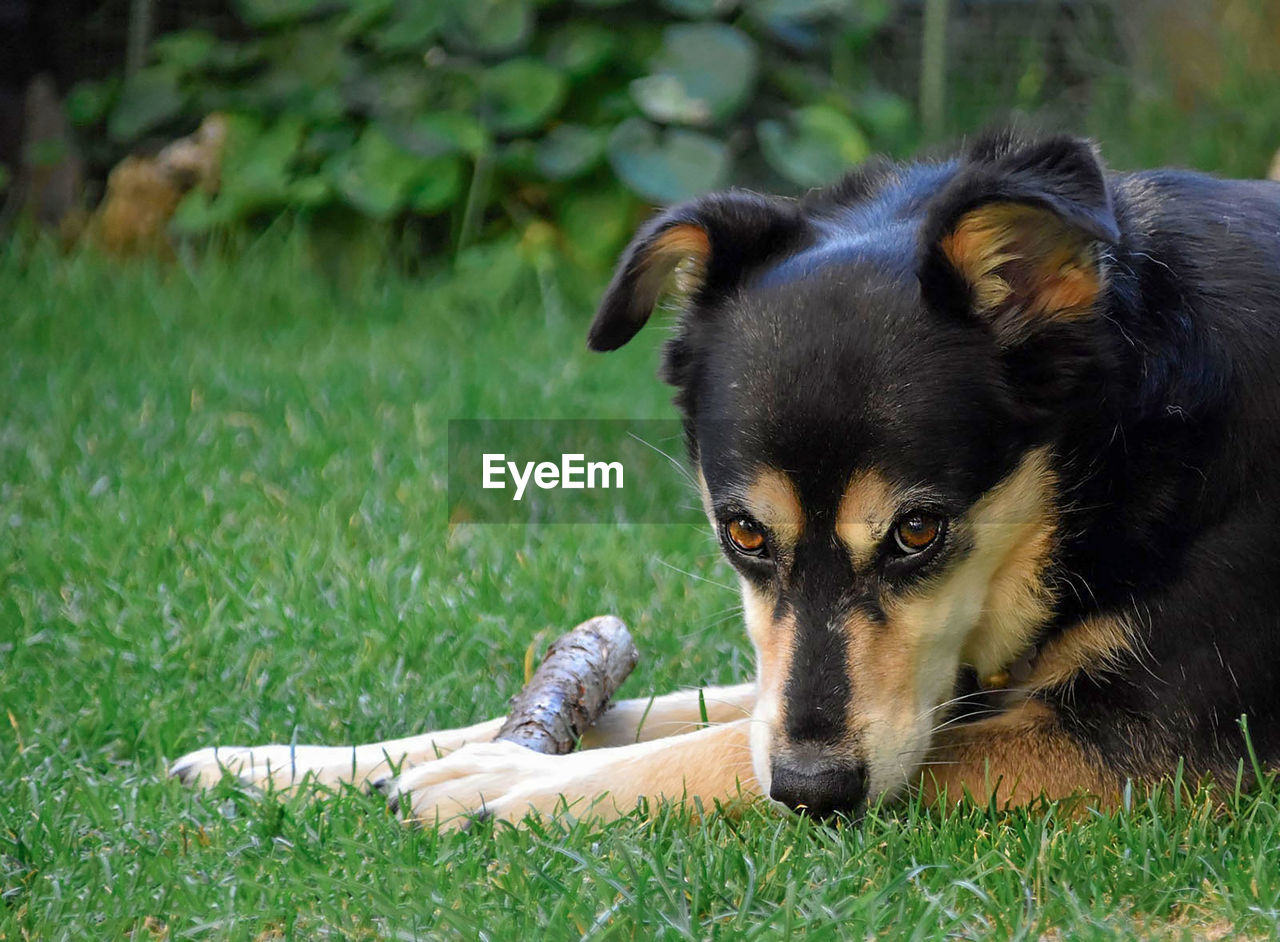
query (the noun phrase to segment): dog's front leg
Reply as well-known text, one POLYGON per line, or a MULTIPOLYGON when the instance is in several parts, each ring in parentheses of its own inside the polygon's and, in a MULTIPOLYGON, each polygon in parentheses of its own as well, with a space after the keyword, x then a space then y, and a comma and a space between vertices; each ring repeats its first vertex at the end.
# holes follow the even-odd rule
POLYGON ((516 822, 531 812, 549 815, 564 807, 577 818, 609 819, 632 810, 639 799, 682 801, 697 798, 707 807, 714 801, 759 794, 759 788, 752 771, 749 742, 750 719, 741 719, 681 735, 628 745, 553 756, 537 753, 515 744, 503 742, 476 743, 465 746, 444 759, 411 769, 390 785, 388 790, 417 818, 428 824, 460 824, 476 814, 516 822))
MULTIPOLYGON (((170 766, 170 773, 186 783, 210 786, 229 773, 248 785, 287 791, 307 782, 330 786, 346 782, 363 786, 451 753, 467 743, 488 742, 498 733, 505 719, 500 717, 470 726, 359 746, 335 746, 272 744, 251 747, 227 746, 206 748, 185 755, 170 766)), ((604 713, 582 738, 584 748, 625 745, 688 732, 707 724, 723 723, 749 716, 755 701, 754 683, 734 686, 681 691, 663 696, 621 701, 604 713)))
POLYGON ((1024 804, 1041 796, 1056 799, 1082 793, 1095 796, 1105 804, 1113 802, 1123 786, 1123 777, 1107 767, 1098 753, 1063 729, 1052 707, 1038 699, 1030 699, 1006 713, 986 720, 957 725, 943 732, 931 748, 921 781, 926 800, 933 804, 945 797, 952 801, 962 798, 965 791, 985 805, 993 800, 1000 807, 1024 804))
POLYGON ((285 791, 307 784, 336 785, 343 783, 362 785, 394 775, 402 769, 438 758, 459 748, 466 743, 492 740, 502 726, 502 717, 470 726, 370 744, 340 746, 269 744, 250 747, 234 746, 209 747, 184 755, 170 766, 169 774, 188 784, 207 786, 217 783, 225 774, 233 775, 246 785, 285 791))

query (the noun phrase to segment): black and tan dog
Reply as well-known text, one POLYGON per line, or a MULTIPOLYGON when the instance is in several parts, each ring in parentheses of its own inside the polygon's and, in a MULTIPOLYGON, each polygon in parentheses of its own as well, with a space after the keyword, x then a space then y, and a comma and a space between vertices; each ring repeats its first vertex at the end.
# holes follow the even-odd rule
POLYGON ((174 768, 186 779, 217 779, 222 764, 251 781, 372 779, 404 760, 396 787, 419 815, 444 818, 480 807, 508 819, 559 801, 609 815, 644 796, 719 798, 758 791, 794 808, 849 812, 920 785, 1009 801, 1081 791, 1113 797, 1127 779, 1169 774, 1183 757, 1191 773, 1233 776, 1246 750, 1242 714, 1262 762, 1280 763, 1280 188, 1180 172, 1104 173, 1090 144, 1064 137, 1028 141, 997 133, 947 163, 873 164, 799 202, 732 191, 677 206, 648 223, 626 252, 589 335, 598 351, 622 346, 644 325, 674 273, 686 302, 662 369, 675 388, 709 517, 740 580, 759 669, 754 683, 707 693, 710 726, 704 729, 697 693, 619 704, 592 732, 585 745, 613 747, 548 758, 511 745, 475 743, 435 761, 436 754, 492 735, 498 723, 371 746, 202 750, 174 768))

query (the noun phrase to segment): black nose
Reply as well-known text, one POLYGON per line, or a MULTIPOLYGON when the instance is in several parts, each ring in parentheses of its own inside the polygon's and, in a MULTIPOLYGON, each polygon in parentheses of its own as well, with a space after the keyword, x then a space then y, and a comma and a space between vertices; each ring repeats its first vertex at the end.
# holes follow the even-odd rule
POLYGON ((867 777, 864 763, 819 764, 815 765, 795 764, 775 759, 772 764, 770 797, 794 810, 822 819, 837 813, 852 816, 860 811, 867 794, 867 777))

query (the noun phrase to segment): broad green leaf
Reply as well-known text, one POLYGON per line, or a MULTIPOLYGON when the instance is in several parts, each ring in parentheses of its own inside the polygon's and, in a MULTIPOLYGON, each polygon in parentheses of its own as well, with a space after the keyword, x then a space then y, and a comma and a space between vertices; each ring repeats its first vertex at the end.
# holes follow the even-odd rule
POLYGON ((301 162, 317 165, 332 157, 353 147, 358 137, 358 131, 348 123, 335 123, 318 126, 310 129, 299 151, 299 158, 301 162))
POLYGON ((217 203, 226 201, 236 216, 240 217, 263 208, 280 206, 286 203, 293 177, 292 165, 299 151, 305 132, 303 121, 296 117, 287 117, 264 124, 245 116, 232 116, 229 120, 220 187, 217 203))
POLYGON ((632 82, 631 89, 633 97, 648 117, 659 122, 704 125, 712 121, 710 103, 703 99, 691 95, 686 84, 677 77, 669 74, 645 76, 632 82))
POLYGON ((531 34, 534 26, 534 14, 526 0, 467 0, 454 6, 458 37, 465 45, 488 54, 509 53, 523 46, 531 34))
POLYGON ((108 120, 108 132, 112 140, 123 143, 132 142, 164 122, 178 116, 186 103, 186 98, 178 88, 176 77, 171 70, 154 67, 142 70, 125 82, 118 100, 108 120))
POLYGON ((661 7, 679 16, 691 19, 707 19, 726 15, 732 12, 738 4, 738 0, 658 0, 661 7))
POLYGON ((0 165, 0 193, 3 193, 8 187, 11 181, 11 174, 7 167, 3 165, 0 165))
POLYGON ((215 70, 232 71, 260 63, 263 57, 264 46, 261 40, 250 39, 239 41, 219 41, 212 50, 208 64, 209 68, 215 70))
POLYGON ((681 129, 672 129, 662 132, 643 119, 634 118, 620 124, 609 137, 608 150, 610 162, 618 176, 636 193, 655 203, 671 203, 703 193, 724 185, 729 167, 729 157, 723 143, 702 133, 681 129))
POLYGON ((347 0, 348 10, 337 25, 336 30, 346 40, 362 35, 391 12, 396 4, 396 0, 347 0))
POLYGON ((179 205, 173 224, 177 231, 194 233, 242 222, 255 213, 304 202, 305 189, 299 189, 292 168, 304 136, 303 122, 297 118, 285 118, 266 124, 246 115, 230 115, 218 196, 211 199, 198 188, 187 195, 179 205))
POLYGON ((463 162, 455 156, 444 156, 423 162, 419 168, 419 178, 408 190, 407 204, 409 208, 421 213, 429 214, 442 211, 455 204, 462 194, 464 183, 463 162))
POLYGON ((526 133, 541 126, 559 110, 566 93, 566 81, 561 73, 533 58, 518 58, 501 63, 483 72, 479 81, 487 122, 497 133, 510 134, 526 133))
POLYGON ((493 151, 493 165, 496 170, 513 180, 527 180, 540 175, 535 162, 536 147, 534 141, 527 138, 519 138, 499 144, 493 151))
POLYGON ((830 73, 824 69, 814 68, 811 63, 803 62, 771 63, 768 69, 768 79, 770 90, 784 99, 793 102, 810 102, 819 101, 831 84, 830 73))
POLYGON ((383 118, 406 122, 432 109, 437 93, 435 78, 421 62, 412 60, 407 62, 395 62, 368 73, 344 85, 345 98, 357 112, 365 112, 383 118))
POLYGON ((69 90, 64 104, 71 124, 82 127, 96 124, 106 116, 116 98, 118 91, 118 84, 109 80, 102 81, 86 81, 78 83, 69 90))
POLYGON ((537 145, 534 156, 535 166, 543 176, 556 180, 566 180, 580 176, 594 168, 604 156, 607 136, 603 130, 574 124, 561 124, 552 129, 537 145))
POLYGON ((855 28, 852 38, 861 43, 865 43, 873 37, 876 31, 883 27, 897 11, 898 7, 896 0, 862 0, 853 10, 850 18, 855 28))
POLYGON ((784 122, 770 120, 758 123, 757 134, 763 155, 774 169, 795 184, 805 187, 824 185, 833 181, 849 168, 862 162, 869 154, 869 146, 864 135, 845 114, 831 107, 818 105, 798 110, 792 117, 789 128, 784 122))
POLYGON ((348 120, 346 104, 336 83, 307 81, 294 68, 274 67, 265 71, 253 82, 237 88, 228 102, 215 106, 220 110, 234 110, 264 113, 280 113, 303 117, 318 123, 327 123, 348 120))
POLYGON ((550 38, 546 55, 548 63, 560 69, 572 78, 579 79, 594 74, 609 61, 617 45, 617 35, 603 26, 583 21, 572 21, 559 28, 550 38))
POLYGON ((568 191, 555 207, 557 220, 572 253, 581 261, 596 268, 612 262, 632 232, 637 204, 636 198, 615 181, 605 186, 596 187, 583 191, 575 188, 568 191))
POLYGON ((486 151, 490 145, 489 135, 484 128, 476 119, 465 113, 441 111, 422 115, 406 123, 387 126, 387 133, 399 146, 420 157, 429 159, 452 154, 464 154, 475 157, 486 151))
POLYGON ((858 99, 857 114, 863 123, 876 138, 899 142, 908 138, 915 129, 915 114, 911 105, 902 97, 886 91, 870 89, 858 99))
POLYGON ((203 233, 235 221, 225 210, 226 203, 213 200, 203 188, 197 187, 187 193, 177 206, 169 225, 171 230, 177 233, 190 235, 203 233))
POLYGON ((375 48, 384 53, 423 52, 444 26, 449 9, 448 5, 437 0, 397 0, 394 9, 384 22, 369 33, 369 40, 375 48))
POLYGON ((292 207, 313 208, 321 206, 329 202, 333 194, 332 186, 329 180, 322 175, 317 174, 299 178, 292 181, 288 189, 288 202, 292 207))
POLYGON ((184 73, 189 73, 200 69, 209 64, 219 44, 217 38, 207 31, 196 29, 171 32, 160 36, 151 42, 150 51, 153 58, 184 73))
POLYGON ((747 6, 751 13, 763 20, 788 20, 809 21, 853 12, 854 5, 847 0, 747 0, 747 6))
POLYGON ((337 86, 357 73, 355 57, 332 27, 326 24, 315 24, 281 31, 265 41, 266 54, 275 66, 318 91, 336 90, 337 86))
POLYGON ((399 147, 376 125, 370 125, 363 133, 351 151, 336 158, 326 169, 338 193, 354 208, 375 218, 386 219, 403 208, 410 188, 423 172, 424 162, 399 147))
POLYGON ((273 26, 299 21, 316 10, 320 6, 321 0, 237 0, 236 5, 242 16, 249 25, 258 27, 273 26))
POLYGON ((721 122, 732 116, 745 102, 755 83, 757 71, 757 52, 754 42, 737 28, 719 23, 699 23, 670 26, 663 33, 663 45, 652 66, 651 75, 631 83, 632 95, 646 115, 658 122, 702 125, 721 122))

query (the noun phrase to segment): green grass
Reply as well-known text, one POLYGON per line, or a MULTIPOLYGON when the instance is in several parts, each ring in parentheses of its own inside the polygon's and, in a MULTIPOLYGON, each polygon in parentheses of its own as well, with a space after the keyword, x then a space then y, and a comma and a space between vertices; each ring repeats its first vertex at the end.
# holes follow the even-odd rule
POLYGON ((350 792, 327 804, 242 794, 229 785, 201 794, 165 779, 166 760, 215 742, 374 740, 493 716, 520 684, 525 651, 594 612, 615 611, 630 623, 644 655, 626 693, 743 679, 751 668, 726 570, 704 532, 676 526, 445 527, 444 441, 449 417, 669 417, 668 394, 652 377, 660 329, 608 359, 584 353, 585 304, 551 291, 500 250, 470 259, 456 277, 372 276, 337 288, 310 266, 296 241, 257 245, 237 264, 123 267, 11 250, 0 256, 0 939, 214 937, 696 938, 1035 937, 1053 929, 1082 940, 1141 934, 1178 937, 1237 930, 1273 937, 1280 907, 1280 815, 1271 789, 1213 808, 1200 796, 1069 822, 1053 807, 1001 815, 976 807, 942 814, 912 807, 874 811, 861 826, 820 827, 755 806, 736 818, 659 811, 598 828, 489 826, 461 836, 405 826, 378 800, 350 792))

